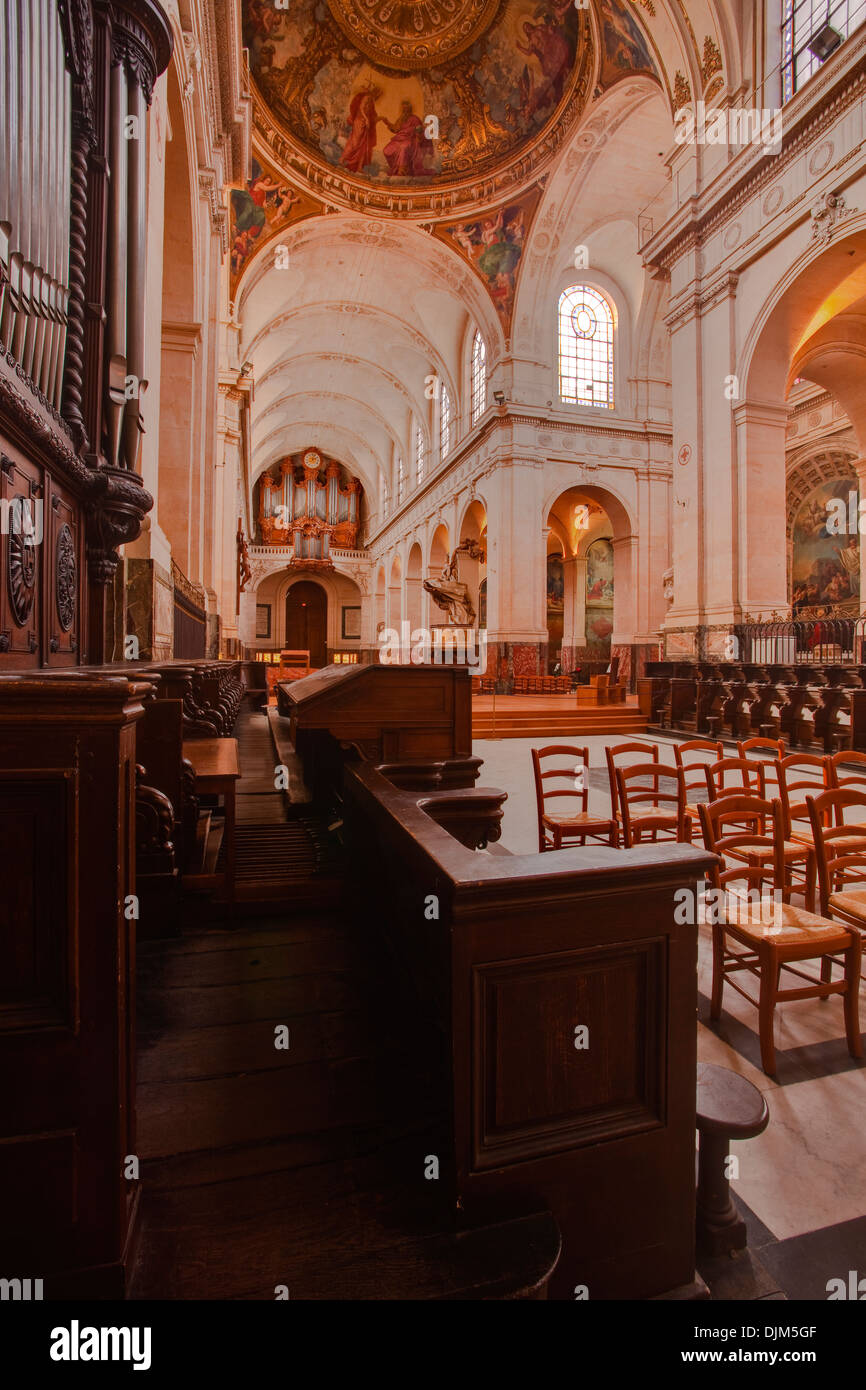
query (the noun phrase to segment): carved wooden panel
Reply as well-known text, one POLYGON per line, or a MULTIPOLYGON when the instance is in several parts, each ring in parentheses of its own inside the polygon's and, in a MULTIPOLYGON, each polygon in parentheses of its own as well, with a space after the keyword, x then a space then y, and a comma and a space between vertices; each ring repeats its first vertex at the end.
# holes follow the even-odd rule
POLYGON ((69 494, 55 481, 49 487, 49 505, 47 509, 47 562, 45 586, 45 665, 67 665, 76 663, 79 644, 82 582, 83 548, 78 507, 69 494))
POLYGON ((664 1078, 666 1067, 663 942, 659 939, 606 947, 575 950, 476 967, 473 973, 474 1102, 473 1166, 477 1169, 495 1167, 596 1142, 601 1137, 627 1136, 665 1124, 664 1078))
POLYGON ((56 1028, 76 1030, 75 945, 75 891, 71 860, 74 851, 76 779, 71 769, 52 772, 0 772, 0 839, 4 889, 0 897, 0 1033, 56 1028))
POLYGON ((62 1239, 61 1232, 72 1227, 78 1217, 78 1147, 74 1130, 0 1138, 0 1222, 4 1235, 3 1243, 7 1261, 32 1257, 28 1229, 33 1223, 33 1213, 38 1210, 42 1223, 62 1239))
POLYGON ((0 664, 5 665, 36 665, 38 660, 41 613, 41 575, 44 546, 44 511, 41 469, 34 463, 0 453, 0 664))

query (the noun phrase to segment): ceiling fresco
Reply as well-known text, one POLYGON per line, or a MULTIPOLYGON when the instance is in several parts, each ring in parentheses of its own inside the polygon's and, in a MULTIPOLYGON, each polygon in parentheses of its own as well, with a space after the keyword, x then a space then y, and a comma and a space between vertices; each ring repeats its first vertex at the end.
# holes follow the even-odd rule
POLYGON ((339 184, 399 190, 410 197, 415 191, 479 180, 520 157, 524 175, 551 147, 552 131, 576 118, 585 103, 594 66, 594 46, 588 10, 575 8, 574 0, 293 0, 289 10, 277 10, 265 0, 244 0, 244 40, 258 94, 279 131, 304 158, 333 175, 327 186, 339 193, 339 184))

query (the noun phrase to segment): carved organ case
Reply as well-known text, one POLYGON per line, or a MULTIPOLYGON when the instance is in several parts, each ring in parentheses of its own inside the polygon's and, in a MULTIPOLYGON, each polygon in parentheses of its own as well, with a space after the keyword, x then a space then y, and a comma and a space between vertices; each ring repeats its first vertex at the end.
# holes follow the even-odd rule
POLYGON ((135 538, 152 501, 138 474, 146 382, 144 305, 148 110, 155 80, 169 63, 172 41, 168 20, 155 0, 6 0, 0 8, 0 672, 21 667, 68 666, 104 660, 105 595, 118 565, 117 546, 135 538))
POLYGON ((307 568, 330 567, 330 549, 352 549, 356 547, 360 520, 361 482, 352 476, 345 485, 341 481, 343 470, 335 459, 324 460, 315 449, 282 460, 277 469, 261 478, 258 521, 265 545, 291 546, 293 552, 292 563, 307 568))

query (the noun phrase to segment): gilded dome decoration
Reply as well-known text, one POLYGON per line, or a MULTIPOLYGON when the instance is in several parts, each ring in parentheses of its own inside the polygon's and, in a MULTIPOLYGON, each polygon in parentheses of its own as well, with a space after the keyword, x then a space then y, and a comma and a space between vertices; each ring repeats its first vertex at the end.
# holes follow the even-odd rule
POLYGON ((244 39, 256 88, 256 123, 281 165, 327 196, 409 214, 440 210, 446 192, 450 209, 471 202, 482 179, 505 191, 529 184, 540 163, 555 149, 584 106, 593 74, 593 40, 588 11, 567 0, 293 0, 289 11, 276 11, 261 0, 244 0, 244 39))

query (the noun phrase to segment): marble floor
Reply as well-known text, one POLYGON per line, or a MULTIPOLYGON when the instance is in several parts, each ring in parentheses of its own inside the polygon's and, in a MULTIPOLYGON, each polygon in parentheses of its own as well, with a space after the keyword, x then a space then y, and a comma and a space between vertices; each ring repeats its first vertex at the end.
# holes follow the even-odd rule
MULTIPOLYGON (((774 1025, 779 1070, 772 1079, 761 1070, 756 1009, 727 986, 720 1021, 708 1018, 712 970, 710 927, 701 925, 699 932, 698 997, 698 1059, 727 1067, 750 1079, 766 1096, 771 1114, 767 1130, 757 1138, 731 1145, 739 1170, 732 1187, 749 1229, 749 1260, 753 1276, 751 1292, 736 1293, 736 1280, 721 1272, 718 1290, 708 1275, 715 1297, 774 1297, 826 1299, 829 1280, 849 1280, 849 1270, 865 1280, 860 1294, 866 1296, 866 1064, 847 1054, 841 1000, 788 1002, 777 1006, 774 1025)), ((537 852, 536 814, 530 748, 543 746, 547 739, 476 740, 474 752, 485 760, 478 784, 508 791, 500 845, 516 855, 537 852)), ((610 805, 604 747, 617 739, 592 736, 585 741, 589 749, 590 811, 608 815, 610 805)), ((658 743, 662 762, 673 762, 672 738, 646 736, 643 741, 658 743)), ((866 986, 861 981, 861 1019, 866 1027, 866 986)))

